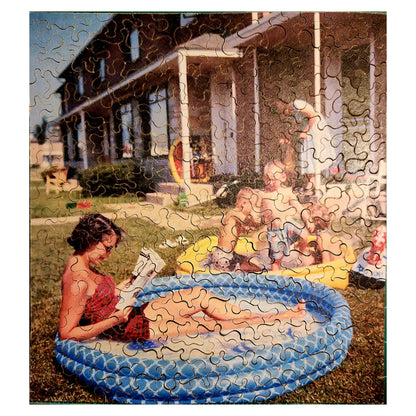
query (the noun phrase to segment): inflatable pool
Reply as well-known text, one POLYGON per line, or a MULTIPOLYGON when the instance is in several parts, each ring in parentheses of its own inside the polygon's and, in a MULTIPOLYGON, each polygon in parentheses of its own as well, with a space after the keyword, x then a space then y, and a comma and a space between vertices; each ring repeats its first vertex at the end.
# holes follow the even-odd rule
MULTIPOLYGON (((183 150, 182 139, 178 138, 172 145, 170 149, 168 158, 173 177, 176 182, 180 184, 184 182, 183 175, 183 150)), ((209 181, 210 177, 208 173, 206 163, 198 163, 198 161, 191 160, 191 181, 193 182, 204 183, 209 181)))
MULTIPOLYGON (((313 265, 305 267, 292 268, 279 271, 280 275, 303 278, 309 281, 322 283, 337 289, 344 289, 348 286, 349 280, 349 272, 356 259, 353 249, 345 243, 342 247, 343 255, 338 259, 332 262, 313 265)), ((218 274, 225 273, 206 266, 207 259, 209 255, 216 247, 218 243, 218 239, 215 235, 201 239, 192 245, 177 258, 177 268, 176 272, 179 274, 187 274, 204 273, 218 274)), ((255 245, 251 239, 247 237, 243 237, 238 240, 235 252, 243 256, 247 256, 255 252, 255 245)))
POLYGON ((162 404, 179 403, 249 403, 264 402, 301 387, 322 376, 341 364, 347 353, 353 333, 348 304, 336 290, 324 285, 290 277, 241 273, 223 275, 201 274, 156 278, 139 297, 139 302, 167 294, 174 290, 197 285, 205 287, 219 296, 227 298, 243 307, 282 311, 302 300, 306 302, 306 316, 284 323, 258 326, 255 330, 233 331, 226 334, 210 334, 181 338, 173 338, 163 343, 149 341, 142 343, 124 343, 98 338, 82 342, 55 339, 55 357, 62 366, 111 400, 120 403, 162 404))

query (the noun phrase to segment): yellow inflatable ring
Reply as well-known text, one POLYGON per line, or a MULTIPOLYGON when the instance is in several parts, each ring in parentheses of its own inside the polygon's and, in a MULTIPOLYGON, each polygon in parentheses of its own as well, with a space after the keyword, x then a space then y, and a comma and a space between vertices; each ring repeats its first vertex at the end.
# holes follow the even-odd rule
MULTIPOLYGON (((337 289, 345 289, 349 283, 349 272, 356 259, 353 249, 348 245, 344 243, 342 246, 343 255, 341 258, 331 262, 296 268, 282 270, 276 273, 283 276, 288 276, 305 279, 312 282, 318 282, 337 289)), ((180 275, 200 273, 222 274, 224 271, 214 271, 211 266, 209 270, 202 265, 209 255, 216 247, 219 239, 215 236, 209 236, 198 241, 192 245, 178 257, 176 273, 180 275)), ((235 251, 238 254, 245 256, 255 252, 255 244, 252 239, 247 237, 239 238, 235 251)))

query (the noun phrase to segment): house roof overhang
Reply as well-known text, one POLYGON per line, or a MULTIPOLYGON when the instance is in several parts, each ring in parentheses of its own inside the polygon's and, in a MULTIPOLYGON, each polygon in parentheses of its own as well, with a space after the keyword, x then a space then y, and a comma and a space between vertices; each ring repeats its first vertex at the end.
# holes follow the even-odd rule
POLYGON ((306 20, 308 15, 313 15, 313 13, 302 14, 299 12, 273 12, 263 17, 254 23, 235 33, 229 36, 225 40, 225 44, 227 48, 239 48, 251 45, 256 45, 263 42, 272 36, 275 37, 287 37, 291 35, 292 30, 288 27, 289 21, 292 26, 292 19, 306 20))
POLYGON ((180 45, 167 55, 160 58, 156 61, 140 69, 124 79, 124 80, 108 88, 97 96, 89 98, 69 112, 61 116, 57 121, 60 121, 80 112, 92 108, 109 99, 117 94, 129 89, 134 83, 151 74, 156 76, 169 70, 177 72, 179 60, 186 58, 188 63, 194 63, 210 65, 222 60, 237 59, 243 57, 243 52, 239 49, 235 47, 226 47, 224 39, 218 35, 202 36, 184 44, 180 45))
POLYGON ((256 46, 269 42, 271 38, 276 39, 280 38, 286 40, 292 37, 294 42, 299 42, 299 34, 289 28, 289 21, 292 26, 292 20, 298 21, 298 25, 304 25, 306 33, 313 17, 313 13, 287 12, 289 13, 275 12, 268 15, 239 31, 225 38, 218 35, 208 33, 193 39, 176 47, 173 51, 154 62, 138 70, 118 83, 108 88, 96 96, 87 99, 69 112, 61 116, 57 121, 60 121, 80 112, 93 108, 121 94, 137 82, 150 75, 158 76, 169 71, 178 72, 179 60, 185 57, 188 64, 197 64, 207 69, 211 66, 232 59, 238 59, 243 57, 245 48, 250 45, 256 46))

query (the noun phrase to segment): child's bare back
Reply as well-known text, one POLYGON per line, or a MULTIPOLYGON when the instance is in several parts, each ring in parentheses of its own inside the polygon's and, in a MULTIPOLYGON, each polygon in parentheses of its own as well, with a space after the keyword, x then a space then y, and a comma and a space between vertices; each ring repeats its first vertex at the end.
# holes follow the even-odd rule
POLYGON ((267 225, 268 229, 281 229, 285 223, 293 221, 299 222, 302 209, 302 207, 293 192, 290 188, 280 187, 279 190, 270 192, 264 191, 261 208, 263 224, 267 225))

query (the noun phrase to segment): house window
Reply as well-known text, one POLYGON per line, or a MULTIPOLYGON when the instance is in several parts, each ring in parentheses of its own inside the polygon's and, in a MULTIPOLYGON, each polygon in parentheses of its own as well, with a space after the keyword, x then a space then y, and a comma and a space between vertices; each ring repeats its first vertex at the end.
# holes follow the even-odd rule
POLYGON ((151 156, 163 156, 168 155, 169 151, 168 108, 167 100, 168 98, 166 88, 161 88, 150 93, 149 98, 150 120, 150 133, 151 137, 150 152, 151 156))
POLYGON ((121 125, 122 147, 122 158, 133 158, 133 145, 134 141, 132 133, 133 131, 133 121, 132 106, 130 102, 121 106, 120 110, 121 120, 121 125))
POLYGON ((130 51, 131 61, 133 62, 137 60, 140 56, 140 55, 139 34, 138 29, 135 29, 131 32, 130 37, 130 51))
POLYGON ((100 68, 100 79, 102 83, 104 81, 106 76, 105 59, 103 58, 101 58, 99 62, 100 68))
POLYGON ((73 139, 72 130, 69 128, 67 132, 66 141, 67 139, 67 156, 69 161, 73 159, 74 159, 74 143, 73 139))
POLYGON ((181 13, 180 16, 180 23, 181 27, 183 27, 187 25, 191 22, 196 18, 196 13, 181 13))
POLYGON ((79 141, 79 131, 77 127, 80 125, 73 121, 66 129, 67 132, 66 135, 68 150, 67 156, 69 161, 78 161, 82 160, 80 156, 79 141))
POLYGON ((342 120, 345 127, 345 132, 343 135, 343 150, 345 167, 346 171, 353 174, 364 170, 370 153, 369 145, 370 139, 370 82, 370 56, 369 45, 363 45, 354 47, 343 53, 341 62, 342 80, 342 97, 343 101, 342 112, 342 120))
POLYGON ((85 95, 84 94, 84 78, 82 74, 80 74, 78 80, 78 92, 79 96, 85 95))

